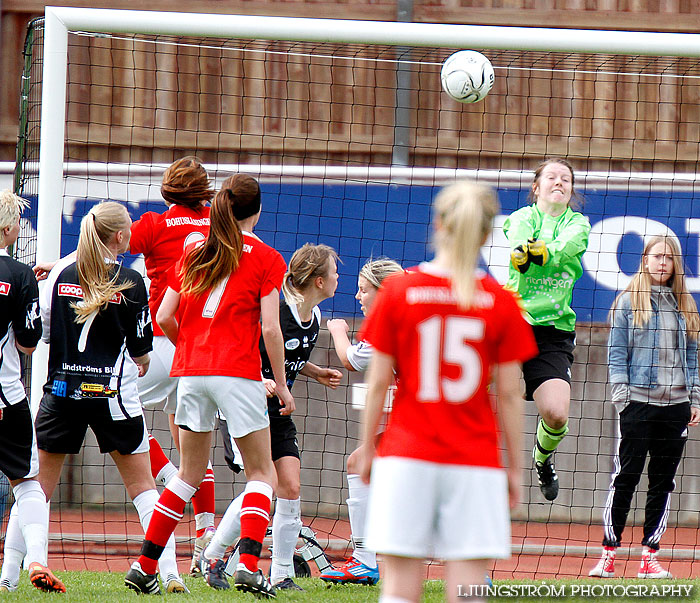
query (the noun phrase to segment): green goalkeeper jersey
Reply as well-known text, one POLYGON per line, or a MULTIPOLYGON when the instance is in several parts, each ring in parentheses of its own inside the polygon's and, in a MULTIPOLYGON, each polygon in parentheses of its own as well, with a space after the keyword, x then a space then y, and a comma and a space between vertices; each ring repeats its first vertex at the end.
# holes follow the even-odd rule
POLYGON ((528 239, 543 240, 550 256, 542 267, 532 262, 525 274, 521 273, 510 264, 509 277, 506 287, 518 293, 530 323, 534 325, 549 325, 564 331, 574 331, 576 316, 571 305, 574 284, 582 274, 582 257, 587 248, 590 229, 588 218, 570 208, 556 218, 543 213, 534 204, 515 211, 505 221, 503 229, 511 250, 522 244, 526 249, 528 239))

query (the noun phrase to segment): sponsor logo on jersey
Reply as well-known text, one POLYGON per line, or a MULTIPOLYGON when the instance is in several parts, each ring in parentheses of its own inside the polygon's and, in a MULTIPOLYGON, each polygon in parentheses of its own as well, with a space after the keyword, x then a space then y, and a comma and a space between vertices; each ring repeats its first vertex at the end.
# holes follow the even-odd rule
POLYGON ((8 283, 0 281, 0 295, 5 295, 5 296, 9 295, 11 287, 10 283, 8 283))
MULTIPOLYGON (((61 296, 73 297, 81 299, 83 298, 83 293, 82 288, 80 285, 68 283, 60 283, 58 287, 58 295, 61 296)), ((117 292, 110 298, 109 302, 119 304, 121 303, 123 297, 121 293, 117 292)))
POLYGON ((58 380, 54 380, 52 386, 52 394, 61 397, 66 397, 67 385, 66 381, 58 380))
POLYGON ((242 249, 243 252, 247 253, 251 253, 253 249, 253 246, 250 244, 243 244, 242 249))
POLYGON ((210 226, 210 218, 201 218, 197 219, 189 217, 177 217, 175 218, 166 218, 166 226, 169 227, 186 225, 197 226, 210 226))
POLYGON ((285 342, 285 348, 288 350, 294 350, 298 348, 300 344, 299 338, 298 340, 296 337, 285 342))

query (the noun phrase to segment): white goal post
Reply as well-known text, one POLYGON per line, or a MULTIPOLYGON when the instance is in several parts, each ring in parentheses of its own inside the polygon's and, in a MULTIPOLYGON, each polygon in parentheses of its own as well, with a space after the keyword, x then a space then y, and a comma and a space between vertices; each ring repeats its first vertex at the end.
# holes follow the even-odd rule
MULTIPOLYGON (((438 46, 457 49, 466 48, 547 51, 691 57, 700 57, 700 34, 624 32, 613 31, 531 28, 295 18, 57 7, 46 7, 45 18, 43 78, 38 197, 37 262, 55 260, 60 252, 62 204, 55 198, 63 190, 68 46, 68 32, 152 34, 227 38, 316 42, 381 44, 399 46, 438 46)), ((45 378, 46 345, 38 349, 32 380, 32 399, 37 405, 45 378)))

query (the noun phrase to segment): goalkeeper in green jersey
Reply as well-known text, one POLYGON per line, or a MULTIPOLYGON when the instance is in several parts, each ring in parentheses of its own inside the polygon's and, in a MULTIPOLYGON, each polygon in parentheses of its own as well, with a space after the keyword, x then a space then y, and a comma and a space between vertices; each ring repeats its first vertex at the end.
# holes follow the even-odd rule
POLYGON ((536 169, 529 198, 531 204, 514 212, 504 222, 504 233, 509 241, 511 256, 509 279, 506 286, 519 294, 528 321, 532 324, 540 354, 522 366, 526 388, 526 399, 535 401, 540 417, 537 428, 533 457, 541 492, 547 500, 553 500, 558 496, 559 484, 551 455, 567 433, 571 388, 571 369, 575 344, 575 314, 571 307, 574 282, 582 275, 582 257, 587 248, 590 224, 584 215, 571 209, 570 204, 576 197, 573 169, 567 161, 558 158, 545 161, 536 169))

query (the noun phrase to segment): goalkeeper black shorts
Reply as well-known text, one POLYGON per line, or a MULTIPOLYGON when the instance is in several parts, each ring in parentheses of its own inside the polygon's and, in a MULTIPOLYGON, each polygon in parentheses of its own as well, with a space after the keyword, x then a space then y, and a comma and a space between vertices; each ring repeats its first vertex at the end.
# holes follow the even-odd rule
POLYGON ((540 385, 546 381, 553 379, 561 379, 571 384, 571 369, 573 362, 573 352, 575 348, 575 332, 563 331, 552 326, 542 326, 534 325, 533 330, 539 352, 537 356, 523 364, 523 374, 526 387, 525 400, 533 400, 533 394, 540 385))

